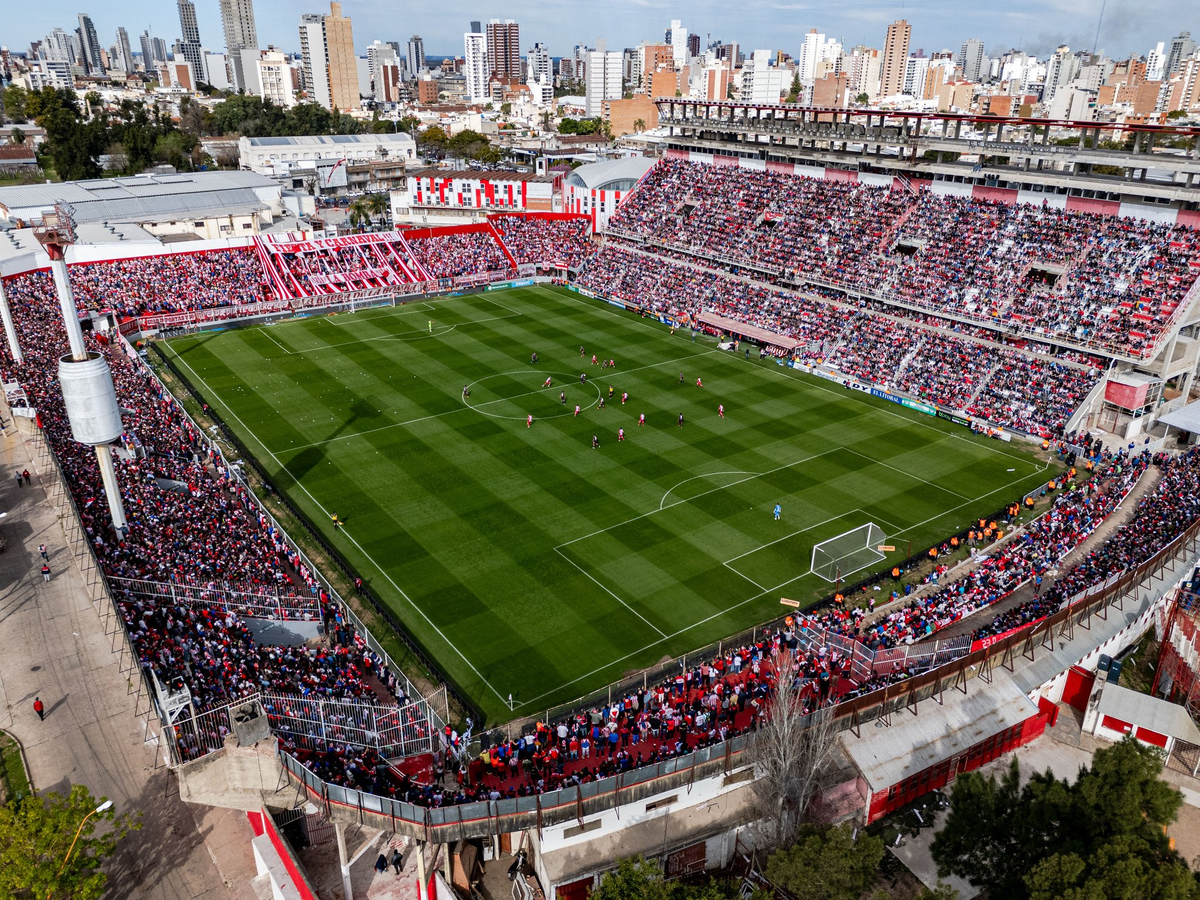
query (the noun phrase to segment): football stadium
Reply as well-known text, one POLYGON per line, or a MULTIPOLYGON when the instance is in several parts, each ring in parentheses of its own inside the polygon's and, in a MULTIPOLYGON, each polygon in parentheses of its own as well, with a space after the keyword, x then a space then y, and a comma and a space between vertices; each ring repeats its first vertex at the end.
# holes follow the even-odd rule
MULTIPOLYGON (((748 744, 780 682, 795 689, 807 721, 831 723, 851 774, 831 799, 870 823, 1046 731, 1061 703, 1086 709, 1097 661, 1144 632, 1197 560, 1200 466, 1189 409, 1200 341, 1200 214, 1193 200, 1155 206, 1107 197, 1068 178, 1063 192, 946 179, 894 158, 890 167, 816 165, 804 142, 840 124, 773 116, 776 108, 661 102, 663 121, 676 130, 663 155, 618 189, 596 188, 583 168, 560 213, 486 214, 469 223, 325 237, 267 234, 178 244, 79 246, 65 207, 35 223, 36 248, 5 257, 3 382, 12 414, 41 449, 77 552, 95 573, 93 602, 124 644, 182 784, 264 742, 284 781, 331 819, 374 823, 436 844, 535 831, 546 855, 593 827, 589 816, 702 782, 720 796, 753 773, 748 744)), ((567 897, 595 873, 538 856, 543 885, 567 897)), ((1200 747, 1173 733, 1157 745, 1190 758, 1200 747)))

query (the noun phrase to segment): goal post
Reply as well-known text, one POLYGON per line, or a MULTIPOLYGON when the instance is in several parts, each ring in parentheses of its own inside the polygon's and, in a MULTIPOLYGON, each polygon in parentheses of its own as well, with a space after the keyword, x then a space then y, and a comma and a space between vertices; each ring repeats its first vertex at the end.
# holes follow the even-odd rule
POLYGON ((811 573, 829 582, 835 582, 885 559, 885 554, 877 548, 884 543, 886 536, 883 529, 871 522, 816 544, 812 550, 811 573))

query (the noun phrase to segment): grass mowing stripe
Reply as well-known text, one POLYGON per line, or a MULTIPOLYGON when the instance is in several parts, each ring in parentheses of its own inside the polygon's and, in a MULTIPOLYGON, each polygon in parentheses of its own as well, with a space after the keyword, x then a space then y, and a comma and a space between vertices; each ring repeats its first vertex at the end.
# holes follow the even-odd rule
POLYGON ((258 330, 179 338, 167 347, 202 391, 219 396, 232 425, 279 478, 279 488, 301 507, 489 716, 507 715, 510 690, 517 709, 593 686, 766 619, 775 612, 771 594, 782 589, 805 604, 829 591, 808 573, 812 542, 872 520, 894 535, 932 543, 967 516, 982 515, 1040 483, 1043 469, 1028 454, 952 430, 957 428, 767 362, 747 361, 627 312, 557 289, 535 287, 437 300, 435 312, 404 306, 309 320, 270 325, 270 336, 289 349, 345 343, 324 353, 287 354, 258 330), (462 325, 419 340, 357 340, 388 334, 414 318, 462 325), (575 402, 586 407, 578 372, 588 372, 590 397, 612 385, 615 399, 573 416, 575 402), (782 498, 789 537, 783 541, 769 511, 782 498), (574 373, 566 383, 539 390, 547 372, 574 373), (618 360, 615 372, 590 366, 591 353, 618 360), (326 518, 334 507, 349 527, 334 533, 326 518), (473 413, 461 400, 462 385, 472 387, 473 413), (521 420, 528 409, 536 418, 531 429, 521 420), (534 349, 543 362, 528 365, 534 349))

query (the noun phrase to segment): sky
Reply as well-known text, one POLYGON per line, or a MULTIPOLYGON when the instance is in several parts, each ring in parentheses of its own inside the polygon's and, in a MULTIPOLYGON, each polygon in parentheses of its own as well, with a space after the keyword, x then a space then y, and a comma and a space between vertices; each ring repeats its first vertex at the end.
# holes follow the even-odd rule
MULTIPOLYGON (((577 42, 593 46, 602 38, 612 50, 661 39, 671 19, 678 17, 691 32, 728 42, 737 41, 745 51, 764 48, 798 54, 803 35, 813 28, 850 46, 861 43, 881 48, 887 23, 905 17, 913 26, 911 47, 929 53, 944 49, 957 50, 965 38, 983 38, 988 56, 1016 48, 1044 56, 1064 42, 1073 49, 1092 49, 1104 5, 1097 47, 1114 59, 1145 52, 1185 29, 1200 35, 1200 4, 1193 0, 1008 0, 990 3, 932 0, 896 4, 857 0, 823 3, 810 0, 693 0, 687 4, 672 0, 507 0, 503 3, 459 0, 452 13, 439 12, 438 4, 396 0, 343 0, 343 14, 352 17, 356 47, 361 55, 374 39, 405 41, 415 32, 424 38, 427 55, 462 55, 462 35, 472 19, 513 18, 521 25, 522 53, 537 40, 548 45, 553 56, 568 54, 577 42)), ((90 13, 103 46, 113 45, 117 26, 126 27, 136 53, 138 35, 146 28, 171 44, 180 34, 175 0, 78 0, 69 6, 59 2, 28 3, 21 0, 0 0, 0 43, 18 52, 56 27, 74 30, 80 10, 90 13)), ((254 0, 260 47, 273 44, 287 51, 299 51, 298 24, 301 13, 329 11, 316 0, 254 0)), ((215 52, 224 49, 218 0, 195 0, 202 44, 215 52)))

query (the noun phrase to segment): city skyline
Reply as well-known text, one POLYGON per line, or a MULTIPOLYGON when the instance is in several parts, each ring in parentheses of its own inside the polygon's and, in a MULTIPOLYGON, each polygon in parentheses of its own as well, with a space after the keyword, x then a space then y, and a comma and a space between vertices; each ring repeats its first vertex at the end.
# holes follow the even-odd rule
MULTIPOLYGON (((745 50, 764 48, 798 55, 806 33, 813 27, 848 46, 860 44, 882 48, 888 23, 904 17, 912 24, 912 50, 957 49, 966 38, 982 38, 989 51, 1016 49, 1045 56, 1064 42, 1073 50, 1092 49, 1102 0, 1055 0, 967 10, 949 0, 928 0, 919 7, 852 0, 827 9, 794 0, 749 0, 735 9, 705 0, 688 6, 657 0, 619 0, 589 9, 546 0, 513 0, 505 6, 470 1, 450 14, 397 16, 394 6, 381 0, 344 0, 343 13, 355 20, 356 52, 363 53, 372 40, 405 40, 410 33, 421 33, 429 56, 461 56, 463 35, 472 19, 513 18, 522 25, 522 55, 536 42, 544 43, 553 56, 569 55, 574 44, 606 40, 610 48, 631 47, 644 40, 657 40, 669 20, 680 17, 690 33, 740 44, 745 50)), ((1136 5, 1126 0, 1107 4, 1096 47, 1114 59, 1141 54, 1185 28, 1200 32, 1200 19, 1193 23, 1165 0, 1154 0, 1136 5)), ((138 34, 148 26, 152 35, 172 43, 180 32, 176 4, 168 0, 128 0, 117 9, 100 7, 89 12, 105 47, 119 26, 138 34)), ((290 53, 299 51, 296 25, 302 12, 320 12, 323 4, 298 5, 280 0, 259 0, 255 7, 260 46, 274 45, 290 53)), ((0 39, 12 52, 21 52, 55 28, 76 19, 78 11, 65 8, 24 7, 7 21, 0 39)), ((224 43, 219 0, 194 0, 203 46, 220 51, 224 43)))

